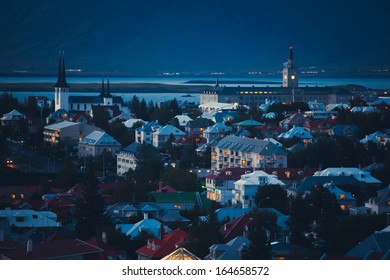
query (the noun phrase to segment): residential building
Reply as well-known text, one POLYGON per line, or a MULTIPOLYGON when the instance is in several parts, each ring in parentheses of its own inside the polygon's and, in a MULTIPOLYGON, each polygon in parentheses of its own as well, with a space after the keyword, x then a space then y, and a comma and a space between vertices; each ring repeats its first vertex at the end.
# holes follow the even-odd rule
POLYGON ((138 260, 159 260, 172 253, 173 252, 184 243, 188 236, 188 234, 179 228, 169 233, 159 236, 159 238, 149 238, 146 245, 138 249, 136 252, 138 255, 138 260))
POLYGON ((352 208, 356 207, 356 199, 352 194, 341 189, 334 184, 332 183, 325 183, 324 186, 329 192, 335 196, 336 200, 336 202, 340 205, 340 209, 345 212, 351 209, 352 208))
POLYGON ((101 155, 105 153, 109 153, 113 156, 117 154, 121 148, 121 144, 116 140, 105 132, 96 130, 91 133, 85 137, 80 141, 78 145, 79 147, 78 156, 81 158, 90 156, 95 157, 101 155))
POLYGON ((237 127, 237 130, 252 128, 256 129, 261 128, 259 127, 265 124, 254 120, 244 120, 244 121, 236 123, 233 124, 233 126, 237 127))
POLYGON ((243 208, 250 208, 255 207, 255 196, 257 192, 259 187, 262 187, 268 185, 274 186, 277 185, 283 187, 287 186, 283 182, 277 179, 277 176, 273 175, 270 175, 263 171, 254 171, 254 172, 247 174, 242 175, 240 180, 236 181, 234 184, 234 188, 232 192, 234 196, 232 200, 232 204, 241 204, 243 208))
POLYGON ((217 123, 212 126, 208 127, 207 128, 207 129, 203 131, 203 137, 207 139, 207 143, 209 143, 216 139, 218 139, 232 131, 232 127, 228 126, 223 123, 217 123))
POLYGON ((189 122, 194 121, 187 115, 177 115, 176 117, 175 115, 175 120, 176 118, 178 122, 180 127, 182 128, 186 127, 189 122))
POLYGON ((365 201, 365 207, 369 209, 371 214, 375 214, 390 213, 390 186, 387 187, 377 192, 379 194, 375 197, 370 198, 366 203, 365 201))
POLYGON ((15 109, 11 111, 11 112, 3 114, 3 117, 0 118, 1 124, 3 126, 9 126, 14 127, 18 124, 16 123, 21 120, 26 118, 26 116, 15 109))
POLYGON ((378 131, 366 136, 362 140, 361 138, 360 143, 367 145, 368 145, 369 142, 380 145, 385 145, 385 144, 390 142, 390 137, 378 131))
POLYGON ((313 176, 344 176, 353 177, 358 180, 367 184, 381 185, 379 184, 383 183, 379 180, 373 177, 369 171, 364 171, 358 168, 349 168, 340 167, 336 168, 328 168, 324 170, 315 172, 313 176))
POLYGON ((215 123, 211 119, 199 117, 194 120, 190 122, 188 122, 186 127, 185 130, 188 135, 194 134, 197 135, 203 136, 203 133, 205 129, 209 127, 214 125, 215 123))
POLYGON ((143 233, 152 235, 156 237, 161 236, 163 230, 164 234, 171 232, 172 230, 165 226, 163 226, 163 224, 158 221, 154 219, 149 219, 146 214, 144 219, 134 224, 118 224, 116 225, 116 229, 120 230, 121 232, 127 236, 132 239, 143 233))
POLYGON ((178 249, 161 259, 164 260, 201 260, 198 257, 186 249, 184 248, 178 248, 178 249))
POLYGON ((259 127, 261 134, 263 138, 278 138, 276 137, 287 130, 283 128, 274 124, 268 123, 269 124, 265 124, 259 127))
POLYGON ((249 246, 251 242, 247 237, 242 236, 238 236, 225 244, 215 244, 209 247, 209 254, 203 259, 208 260, 241 260, 242 258, 242 252, 245 247, 249 247, 249 246))
POLYGON ((130 169, 135 170, 138 164, 138 158, 143 148, 147 150, 143 150, 146 152, 150 155, 155 155, 159 156, 160 154, 157 149, 149 144, 143 144, 136 142, 134 142, 122 150, 117 154, 117 175, 120 176, 124 176, 129 170, 130 169))
POLYGON ((69 121, 73 116, 73 114, 64 109, 59 109, 49 115, 46 119, 46 123, 48 124, 57 123, 55 122, 69 121))
POLYGON ((278 137, 280 139, 285 139, 283 140, 292 139, 298 139, 303 143, 311 143, 313 139, 313 136, 308 131, 303 128, 298 126, 295 126, 286 132, 281 133, 278 137))
POLYGON ((60 142, 64 144, 66 148, 71 149, 71 148, 77 150, 78 148, 78 142, 86 136, 96 130, 100 130, 97 127, 85 124, 66 121, 61 122, 52 124, 44 127, 44 142, 52 145, 56 145, 60 142))
POLYGON ((214 170, 219 170, 226 167, 249 167, 256 168, 279 167, 287 167, 287 152, 271 142, 257 139, 248 138, 233 136, 226 136, 217 142, 212 144, 211 167, 214 170))
POLYGON ((216 201, 223 205, 230 204, 233 197, 232 191, 234 188, 234 182, 239 180, 243 174, 252 172, 254 168, 246 168, 235 167, 231 168, 224 168, 218 171, 214 171, 213 174, 208 175, 205 180, 207 192, 207 198, 211 200, 216 201))
POLYGON ((348 137, 353 138, 358 136, 360 132, 360 128, 355 125, 336 125, 329 130, 329 135, 333 137, 348 137))
POLYGON ((307 119, 302 113, 298 112, 286 118, 279 122, 279 126, 284 128, 284 129, 288 130, 294 127, 294 126, 298 126, 302 127, 305 122, 307 119))
POLYGON ((154 147, 159 148, 163 148, 165 143, 172 137, 173 141, 178 140, 182 137, 186 135, 187 134, 174 126, 170 125, 165 126, 158 129, 154 132, 152 134, 152 143, 154 147))
POLYGON ((250 227, 254 226, 255 222, 253 218, 246 214, 243 215, 228 222, 224 224, 220 227, 219 231, 224 241, 229 241, 239 236, 245 236, 246 232, 248 231, 250 227))
POLYGON ((10 226, 14 226, 18 228, 34 228, 45 227, 43 228, 59 227, 62 225, 57 222, 57 215, 50 211, 39 211, 19 209, 15 210, 8 208, 4 209, 6 210, 0 210, 0 220, 5 220, 10 226))

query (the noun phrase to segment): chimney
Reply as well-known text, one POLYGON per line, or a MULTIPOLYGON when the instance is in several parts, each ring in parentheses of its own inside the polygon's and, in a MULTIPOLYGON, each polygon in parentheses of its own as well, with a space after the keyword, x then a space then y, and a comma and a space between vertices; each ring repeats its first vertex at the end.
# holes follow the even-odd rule
POLYGON ((149 219, 149 216, 147 212, 145 212, 143 213, 144 219, 144 220, 149 219))
POLYGON ((31 237, 29 240, 28 238, 27 245, 27 254, 31 253, 33 249, 33 243, 31 237))
POLYGON ((102 238, 101 236, 103 243, 107 244, 107 233, 106 232, 102 232, 102 238))

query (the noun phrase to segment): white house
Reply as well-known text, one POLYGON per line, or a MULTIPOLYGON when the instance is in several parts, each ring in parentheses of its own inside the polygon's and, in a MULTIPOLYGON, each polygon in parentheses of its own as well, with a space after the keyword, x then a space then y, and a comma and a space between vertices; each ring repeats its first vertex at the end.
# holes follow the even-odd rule
POLYGON ((152 121, 145 124, 141 127, 138 127, 135 131, 135 142, 140 143, 152 144, 153 140, 153 134, 154 132, 163 127, 157 122, 159 121, 152 121))
POLYGON ((313 137, 309 132, 302 127, 296 126, 294 126, 289 130, 280 134, 277 138, 282 139, 292 139, 296 138, 301 140, 304 143, 309 143, 312 141, 313 137))
POLYGON ((232 131, 232 127, 228 126, 223 123, 217 123, 207 128, 203 131, 203 137, 206 138, 208 144, 209 143, 213 141, 213 140, 218 139, 223 135, 232 131))
POLYGON ((370 172, 361 170, 362 169, 356 168, 349 168, 339 167, 341 168, 335 167, 337 168, 328 168, 324 170, 315 172, 313 176, 351 176, 360 181, 369 184, 381 184, 381 181, 380 181, 372 176, 370 172))
POLYGON ((250 208, 255 206, 255 196, 257 192, 259 187, 270 185, 278 185, 283 187, 287 186, 281 181, 280 181, 276 175, 270 175, 263 171, 258 170, 251 173, 246 174, 242 175, 240 180, 236 181, 234 184, 234 189, 232 192, 234 196, 232 200, 232 204, 236 204, 240 203, 242 206, 242 208, 250 208))
POLYGON ((323 185, 329 192, 335 196, 336 200, 336 202, 340 205, 340 209, 343 211, 347 211, 352 208, 356 207, 356 198, 348 192, 346 192, 343 190, 339 188, 332 183, 327 183, 323 185))
POLYGON ((186 135, 187 134, 174 126, 170 125, 167 125, 163 127, 152 133, 153 141, 153 146, 157 148, 162 148, 164 145, 169 139, 172 136, 174 140, 178 140, 182 137, 186 135))
POLYGON ((79 157, 86 157, 91 156, 93 157, 101 155, 106 152, 110 152, 114 156, 121 148, 121 144, 116 140, 112 137, 106 133, 102 131, 94 131, 88 135, 79 142, 79 149, 78 153, 79 157))
POLYGON ((178 122, 180 127, 183 127, 187 126, 187 123, 193 120, 187 115, 178 115, 174 117, 178 120, 178 122))
POLYGON ((54 227, 59 227, 62 225, 57 222, 57 215, 50 211, 45 211, 23 210, 20 209, 16 210, 11 210, 9 207, 4 210, 0 210, 0 220, 4 220, 8 222, 10 226, 13 226, 27 228, 47 227, 45 228, 54 227))
POLYGON ((21 113, 14 109, 10 112, 2 115, 4 116, 0 118, 1 122, 1 123, 3 126, 16 124, 16 122, 20 120, 25 118, 25 115, 21 113))
POLYGON ((370 142, 377 144, 381 144, 383 145, 389 142, 390 141, 390 137, 382 133, 377 131, 377 132, 365 136, 365 138, 361 139, 360 142, 361 143, 366 145, 370 142))
MULTIPOLYGON (((130 169, 135 170, 138 164, 138 156, 140 152, 142 145, 141 143, 134 142, 122 150, 117 154, 117 175, 120 176, 124 176, 129 170, 130 169)), ((158 154, 158 150, 154 147, 150 145, 146 145, 145 147, 148 151, 148 153, 153 153, 158 154)))

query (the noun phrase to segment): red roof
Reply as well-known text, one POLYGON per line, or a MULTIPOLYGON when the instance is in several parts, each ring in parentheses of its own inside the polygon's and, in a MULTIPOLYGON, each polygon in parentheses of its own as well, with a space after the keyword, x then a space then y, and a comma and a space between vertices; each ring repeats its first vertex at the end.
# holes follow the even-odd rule
POLYGON ((148 243, 144 246, 137 250, 136 253, 142 255, 149 257, 151 259, 160 259, 168 255, 177 249, 180 244, 185 241, 188 236, 188 234, 179 228, 170 233, 166 234, 162 240, 156 238, 148 239, 148 243))
POLYGON ((88 243, 102 249, 104 251, 99 254, 99 259, 106 260, 110 258, 108 257, 113 257, 123 255, 125 255, 125 251, 121 250, 118 250, 112 247, 101 240, 101 238, 98 238, 95 236, 85 241, 88 243))
POLYGON ((252 225, 254 223, 254 219, 249 216, 245 214, 227 223, 220 227, 219 231, 225 241, 229 241, 233 239, 238 236, 242 236, 244 235, 245 227, 252 225))
POLYGON ((199 144, 205 144, 207 141, 207 139, 203 137, 199 137, 201 136, 194 134, 190 134, 192 135, 185 136, 181 138, 178 140, 174 141, 175 144, 190 144, 194 143, 199 144))
POLYGON ((278 133, 284 132, 287 130, 282 127, 278 126, 274 124, 266 124, 259 127, 259 129, 263 132, 280 132, 278 133))
POLYGON ((224 168, 206 177, 207 179, 222 180, 232 180, 236 181, 240 179, 241 179, 241 175, 245 174, 247 172, 253 172, 253 168, 245 168, 233 167, 231 168, 227 167, 229 168, 224 168))
POLYGON ((292 179, 296 180, 300 180, 308 176, 312 176, 319 169, 315 168, 265 168, 264 171, 269 174, 277 175, 279 180, 292 180, 292 179))
POLYGON ((163 182, 160 182, 159 185, 158 189, 154 192, 163 193, 161 192, 176 193, 177 191, 177 190, 170 186, 166 186, 163 182))
POLYGON ((103 252, 103 249, 97 247, 81 240, 77 239, 64 238, 62 239, 54 239, 46 243, 38 244, 33 244, 31 253, 27 253, 26 250, 27 249, 26 244, 17 242, 16 240, 7 239, 2 243, 2 247, 0 249, 0 253, 10 259, 19 260, 27 260, 64 259, 78 259, 80 258, 85 259, 88 255, 95 254, 103 252))

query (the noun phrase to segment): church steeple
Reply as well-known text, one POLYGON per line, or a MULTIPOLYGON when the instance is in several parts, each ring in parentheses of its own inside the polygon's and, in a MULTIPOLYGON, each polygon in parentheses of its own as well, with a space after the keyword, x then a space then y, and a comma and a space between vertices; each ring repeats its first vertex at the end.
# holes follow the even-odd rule
POLYGON ((217 75, 215 87, 216 88, 220 87, 219 86, 219 80, 217 75))
POLYGON ((101 91, 100 96, 103 97, 105 96, 105 92, 104 79, 102 79, 101 91))
POLYGON ((292 44, 290 44, 289 53, 289 58, 288 59, 292 61, 293 61, 294 57, 293 59, 293 48, 292 44))
POLYGON ((107 78, 107 84, 106 97, 111 97, 110 88, 109 82, 109 78, 107 78))
POLYGON ((54 86, 54 87, 61 88, 69 88, 69 87, 66 81, 65 70, 64 55, 64 51, 60 51, 59 65, 58 68, 58 78, 56 83, 54 86))

